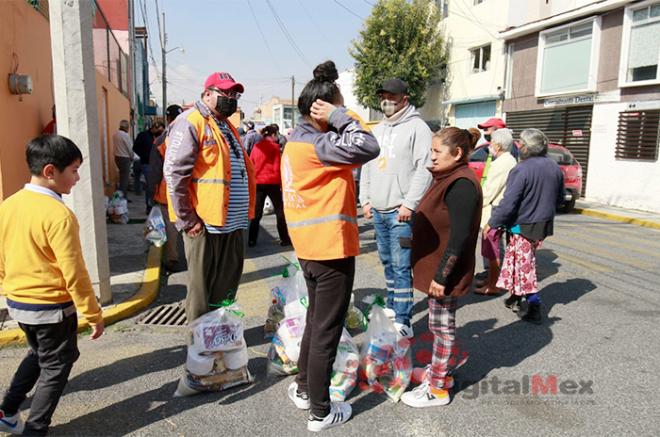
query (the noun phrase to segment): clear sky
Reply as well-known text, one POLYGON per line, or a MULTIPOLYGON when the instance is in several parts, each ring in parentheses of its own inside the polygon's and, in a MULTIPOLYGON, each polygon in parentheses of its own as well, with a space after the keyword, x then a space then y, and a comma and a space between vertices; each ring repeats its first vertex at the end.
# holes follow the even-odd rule
POLYGON ((358 35, 376 0, 135 0, 136 26, 142 25, 145 5, 155 67, 150 68, 151 92, 160 105, 162 98, 160 73, 161 67, 161 53, 156 16, 156 1, 160 11, 166 13, 167 48, 183 47, 186 52, 172 51, 167 56, 168 103, 190 102, 200 96, 206 76, 215 71, 226 71, 245 86, 245 93, 239 104, 249 118, 259 102, 274 96, 291 98, 291 75, 296 77, 296 97, 307 81, 311 79, 314 66, 328 59, 333 60, 340 72, 353 66, 353 60, 349 53, 351 43, 358 35))

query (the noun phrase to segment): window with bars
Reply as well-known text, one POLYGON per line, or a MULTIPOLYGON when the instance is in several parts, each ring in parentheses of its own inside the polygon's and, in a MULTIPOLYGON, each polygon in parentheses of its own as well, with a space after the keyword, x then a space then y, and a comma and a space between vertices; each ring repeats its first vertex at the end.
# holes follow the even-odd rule
POLYGON ((658 151, 660 139, 660 109, 654 110, 628 111, 619 113, 617 140, 615 152, 616 159, 626 159, 656 161, 658 158, 658 151))

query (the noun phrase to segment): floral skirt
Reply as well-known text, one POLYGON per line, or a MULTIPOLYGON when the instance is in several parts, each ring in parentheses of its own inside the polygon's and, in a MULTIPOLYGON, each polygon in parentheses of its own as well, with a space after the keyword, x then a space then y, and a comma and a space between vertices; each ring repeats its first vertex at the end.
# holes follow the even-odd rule
POLYGON ((535 255, 536 251, 541 245, 540 241, 531 241, 518 234, 512 234, 506 248, 500 274, 496 286, 507 290, 512 294, 519 296, 529 295, 538 292, 538 288, 536 270, 536 259, 535 255))

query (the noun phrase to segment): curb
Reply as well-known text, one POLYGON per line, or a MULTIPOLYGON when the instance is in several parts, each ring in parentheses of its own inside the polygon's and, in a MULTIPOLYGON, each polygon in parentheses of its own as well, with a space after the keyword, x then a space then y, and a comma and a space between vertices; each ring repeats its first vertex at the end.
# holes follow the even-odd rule
MULTIPOLYGON (((106 327, 116 322, 130 317, 151 304, 156 298, 159 292, 162 248, 158 248, 151 246, 148 253, 147 261, 140 290, 134 295, 125 301, 103 312, 103 318, 106 327)), ((25 337, 23 332, 19 327, 4 331, 0 331, 0 348, 5 346, 25 344, 25 337)), ((89 323, 83 318, 78 318, 78 333, 82 332, 90 327, 89 323)))
POLYGON ((616 214, 590 209, 574 207, 574 212, 583 215, 610 220, 618 222, 631 224, 654 229, 660 229, 660 222, 657 222, 638 218, 634 218, 616 214))

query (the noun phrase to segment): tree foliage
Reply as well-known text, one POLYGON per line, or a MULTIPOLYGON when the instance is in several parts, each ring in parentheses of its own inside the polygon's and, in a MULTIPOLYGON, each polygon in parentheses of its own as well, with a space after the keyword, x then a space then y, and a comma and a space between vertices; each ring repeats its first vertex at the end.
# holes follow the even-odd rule
POLYGON ((439 77, 441 68, 445 65, 446 59, 443 40, 439 27, 440 13, 432 0, 378 0, 360 33, 358 40, 354 41, 350 53, 356 62, 355 92, 360 103, 365 106, 376 110, 380 110, 377 92, 383 81, 392 78, 404 79, 409 85, 410 102, 420 108, 425 102, 425 92, 431 81, 439 77))

